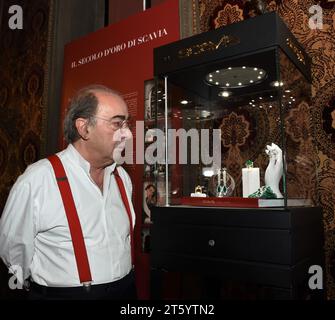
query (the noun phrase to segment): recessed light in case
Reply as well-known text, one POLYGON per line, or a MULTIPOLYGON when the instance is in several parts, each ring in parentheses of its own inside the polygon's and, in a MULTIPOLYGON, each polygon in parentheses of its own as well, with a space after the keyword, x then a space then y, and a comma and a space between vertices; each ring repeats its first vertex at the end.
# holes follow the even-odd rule
POLYGON ((272 86, 277 87, 281 87, 285 84, 281 81, 275 81, 271 83, 272 86))
POLYGON ((225 90, 225 91, 218 92, 220 93, 218 95, 221 97, 227 98, 228 97, 231 95, 231 92, 225 90))
POLYGON ((207 74, 205 78, 205 82, 209 85, 213 85, 217 86, 221 88, 226 88, 228 87, 233 89, 236 88, 240 88, 248 86, 255 85, 265 80, 267 74, 265 70, 259 68, 242 66, 243 67, 229 67, 218 70, 213 71, 207 74))

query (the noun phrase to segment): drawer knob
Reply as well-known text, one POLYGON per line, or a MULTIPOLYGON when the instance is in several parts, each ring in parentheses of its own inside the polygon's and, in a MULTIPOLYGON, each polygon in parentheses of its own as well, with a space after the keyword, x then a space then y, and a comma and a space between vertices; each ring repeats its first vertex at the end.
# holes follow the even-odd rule
POLYGON ((209 246, 214 247, 215 245, 215 241, 213 240, 209 240, 208 242, 209 246))

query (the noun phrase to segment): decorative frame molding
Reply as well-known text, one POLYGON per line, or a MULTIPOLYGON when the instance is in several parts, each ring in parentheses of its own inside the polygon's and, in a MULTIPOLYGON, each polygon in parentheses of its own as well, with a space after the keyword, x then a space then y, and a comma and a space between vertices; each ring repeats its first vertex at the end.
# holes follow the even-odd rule
POLYGON ((52 85, 52 81, 50 77, 52 65, 52 61, 54 44, 56 40, 55 31, 55 12, 57 4, 57 1, 53 0, 50 0, 49 10, 48 25, 47 48, 45 64, 44 71, 45 69, 44 78, 44 84, 42 102, 43 107, 42 112, 42 119, 41 126, 42 124, 41 133, 40 157, 43 158, 47 156, 47 151, 46 153, 47 145, 48 128, 49 100, 50 90, 50 85, 52 85))
POLYGON ((181 39, 186 38, 199 33, 200 32, 199 13, 199 1, 197 0, 179 0, 180 20, 180 35, 181 39))

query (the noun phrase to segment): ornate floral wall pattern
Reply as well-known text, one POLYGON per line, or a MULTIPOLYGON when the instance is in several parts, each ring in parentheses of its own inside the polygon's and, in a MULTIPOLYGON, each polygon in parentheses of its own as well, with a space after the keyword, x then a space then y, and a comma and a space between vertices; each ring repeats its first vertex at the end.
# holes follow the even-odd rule
MULTIPOLYGON (((46 109, 42 102, 44 90, 44 81, 46 66, 49 11, 50 0, 42 0, 26 1, 20 0, 3 0, 3 6, 0 33, 0 139, 0 216, 2 212, 10 190, 19 175, 25 170, 27 166, 40 158, 40 151, 42 139, 42 116, 46 109), (23 8, 23 30, 11 30, 8 26, 8 7, 15 4, 23 8)), ((9 298, 18 298, 22 293, 17 292, 7 289, 7 269, 0 263, 0 297, 9 298)))
MULTIPOLYGON (((318 184, 318 192, 314 192, 314 200, 322 205, 324 216, 325 240, 325 250, 327 270, 327 287, 329 299, 335 299, 335 178, 335 36, 335 3, 331 1, 319 1, 323 9, 323 29, 310 30, 308 22, 310 17, 308 8, 316 3, 310 0, 267 0, 267 10, 271 11, 276 10, 308 53, 312 60, 312 89, 313 97, 311 102, 302 102, 289 112, 287 118, 289 124, 288 133, 290 148, 298 147, 307 154, 316 147, 318 151, 317 164, 312 158, 300 168, 290 168, 295 173, 290 177, 297 180, 297 185, 304 183, 314 184, 317 178, 312 174, 317 166, 318 184), (304 133, 310 131, 314 132, 313 138, 304 133), (310 111, 311 117, 305 115, 310 111)), ((200 22, 200 31, 203 32, 252 17, 257 13, 250 7, 250 2, 246 0, 192 0, 199 2, 200 22)))
POLYGON ((2 212, 9 191, 16 179, 25 169, 29 164, 38 160, 40 156, 40 149, 42 138, 42 114, 45 110, 42 102, 44 87, 44 81, 48 34, 49 0, 26 1, 18 0, 5 0, 3 4, 3 14, 0 35, 1 48, 0 55, 0 119, 1 123, 0 130, 0 212, 2 212), (23 30, 11 30, 8 26, 8 9, 13 4, 20 5, 23 10, 23 30))

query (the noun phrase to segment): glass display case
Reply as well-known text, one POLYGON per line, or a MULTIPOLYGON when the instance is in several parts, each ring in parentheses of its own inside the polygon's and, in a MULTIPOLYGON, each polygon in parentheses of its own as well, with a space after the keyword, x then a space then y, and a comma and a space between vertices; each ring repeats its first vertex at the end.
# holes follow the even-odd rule
POLYGON ((155 81, 153 85, 150 114, 151 127, 146 132, 146 140, 153 151, 146 153, 147 168, 154 176, 158 206, 167 206, 258 207, 314 206, 316 198, 316 151, 313 144, 310 114, 311 102, 310 60, 299 43, 276 13, 268 13, 263 15, 175 42, 155 49, 154 54, 155 81))

